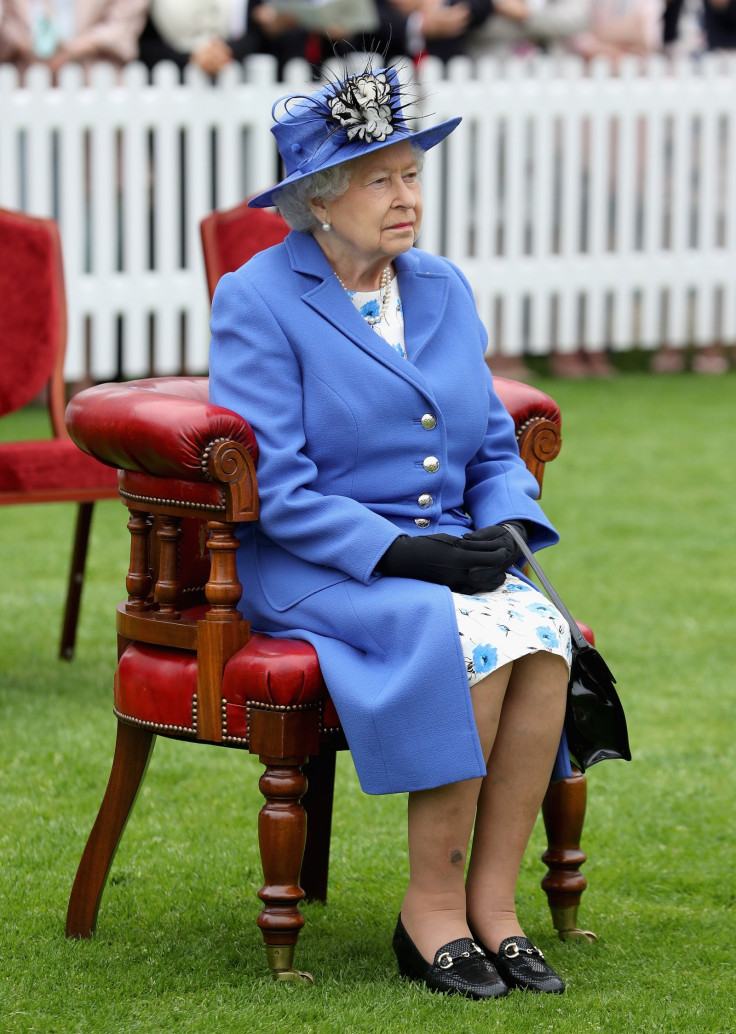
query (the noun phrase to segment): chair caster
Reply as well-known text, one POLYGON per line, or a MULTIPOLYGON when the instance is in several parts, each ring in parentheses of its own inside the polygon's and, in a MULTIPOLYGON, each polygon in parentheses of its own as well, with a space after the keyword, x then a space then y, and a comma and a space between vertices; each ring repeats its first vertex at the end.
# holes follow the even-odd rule
POLYGON ((293 960, 295 945, 266 945, 267 958, 274 980, 278 982, 290 982, 311 985, 315 982, 313 977, 309 972, 298 971, 293 968, 293 960))
POLYGON ((560 940, 565 941, 569 940, 576 941, 583 941, 587 943, 595 943, 598 939, 597 935, 591 931, 586 931, 576 928, 567 930, 558 930, 558 936, 560 940))
POLYGON ((292 969, 285 970, 273 971, 273 977, 276 982, 291 982, 309 985, 314 984, 314 978, 309 972, 299 971, 292 969))
POLYGON ((583 941, 589 943, 597 941, 597 936, 594 932, 582 930, 577 926, 578 905, 570 906, 550 906, 554 925, 560 940, 583 941))

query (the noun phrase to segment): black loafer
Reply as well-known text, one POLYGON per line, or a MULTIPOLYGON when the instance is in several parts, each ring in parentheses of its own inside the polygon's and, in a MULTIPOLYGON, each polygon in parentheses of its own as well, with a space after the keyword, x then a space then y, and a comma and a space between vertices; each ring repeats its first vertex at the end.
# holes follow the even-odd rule
POLYGON ((396 955, 401 975, 411 980, 423 981, 430 990, 443 993, 457 993, 475 1000, 505 997, 509 989, 487 957, 482 948, 469 938, 457 939, 441 947, 435 955, 433 965, 427 962, 410 939, 399 916, 393 939, 393 949, 396 955))
POLYGON ((565 990, 565 984, 556 972, 546 963, 542 951, 525 937, 507 937, 500 943, 498 953, 491 952, 479 939, 476 943, 480 946, 510 989, 517 988, 542 993, 562 994, 565 990))

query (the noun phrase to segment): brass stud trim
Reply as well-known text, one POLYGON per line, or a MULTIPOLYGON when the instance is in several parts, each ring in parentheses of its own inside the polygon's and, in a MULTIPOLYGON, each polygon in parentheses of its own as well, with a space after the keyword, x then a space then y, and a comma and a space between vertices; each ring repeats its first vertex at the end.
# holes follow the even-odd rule
POLYGON ((120 495, 125 499, 133 501, 131 502, 163 505, 167 505, 198 510, 215 510, 225 512, 226 508, 224 503, 215 504, 194 502, 181 500, 147 496, 129 492, 121 488, 120 495))

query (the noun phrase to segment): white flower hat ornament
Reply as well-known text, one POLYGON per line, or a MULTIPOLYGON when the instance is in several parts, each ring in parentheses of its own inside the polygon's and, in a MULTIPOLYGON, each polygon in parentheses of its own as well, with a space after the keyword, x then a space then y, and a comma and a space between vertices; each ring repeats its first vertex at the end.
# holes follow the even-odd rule
POLYGON ((287 175, 279 183, 248 200, 249 207, 268 207, 277 203, 278 192, 284 187, 319 171, 406 140, 426 151, 440 142, 456 128, 462 118, 457 117, 413 133, 406 122, 399 80, 395 67, 376 70, 368 70, 329 84, 310 95, 287 95, 276 102, 272 110, 274 124, 272 128, 287 175))

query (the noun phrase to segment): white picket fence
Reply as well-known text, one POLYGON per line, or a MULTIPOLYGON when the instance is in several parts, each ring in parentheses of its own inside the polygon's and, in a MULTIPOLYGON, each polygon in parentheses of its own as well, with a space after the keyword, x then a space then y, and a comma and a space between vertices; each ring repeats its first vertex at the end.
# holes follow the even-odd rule
MULTIPOLYGON (((644 67, 633 61, 614 71, 601 63, 587 70, 577 60, 547 58, 530 63, 456 60, 447 68, 427 61, 416 86, 426 123, 461 113, 465 121, 442 147, 428 156, 424 171, 425 217, 420 246, 451 257, 468 275, 490 335, 489 352, 513 355, 592 349, 736 342, 736 61, 716 58, 672 66, 657 58, 644 67)), ((21 87, 11 66, 0 66, 0 206, 56 217, 61 224, 70 319, 66 374, 70 380, 207 371, 209 305, 199 242, 199 220, 214 208, 228 207, 277 179, 277 157, 269 129, 271 104, 285 92, 311 90, 307 67, 298 62, 288 68, 286 84, 277 82, 272 59, 259 56, 226 71, 215 86, 191 67, 182 86, 174 66, 160 65, 151 85, 142 67, 132 64, 119 76, 99 65, 86 85, 78 68, 65 68, 57 88, 50 86, 45 69, 33 68, 21 87)))

